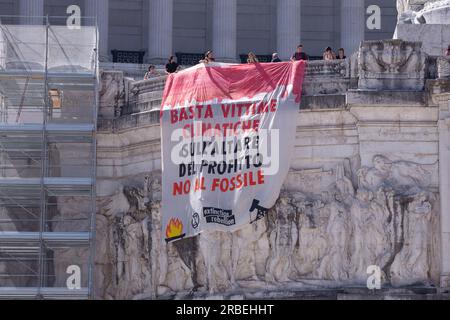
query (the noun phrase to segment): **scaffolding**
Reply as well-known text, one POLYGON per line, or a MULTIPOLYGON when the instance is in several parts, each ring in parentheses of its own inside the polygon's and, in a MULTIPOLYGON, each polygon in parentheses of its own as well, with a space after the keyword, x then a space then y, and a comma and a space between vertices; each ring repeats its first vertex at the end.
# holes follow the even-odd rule
POLYGON ((93 277, 95 216, 96 138, 98 91, 98 30, 94 19, 82 18, 82 27, 66 26, 62 18, 50 17, 35 18, 32 25, 15 24, 16 17, 0 17, 0 298, 13 299, 87 299, 93 297, 93 277))

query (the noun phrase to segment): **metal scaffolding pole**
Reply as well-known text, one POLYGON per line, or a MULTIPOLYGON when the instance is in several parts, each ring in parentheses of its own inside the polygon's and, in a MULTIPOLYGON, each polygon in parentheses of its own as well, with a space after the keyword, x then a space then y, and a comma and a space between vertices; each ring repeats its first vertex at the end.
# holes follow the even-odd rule
POLYGON ((86 24, 81 32, 75 33, 58 22, 58 17, 45 17, 45 25, 2 24, 1 21, 15 21, 11 17, 4 19, 0 18, 0 100, 1 108, 0 131, 0 299, 34 298, 41 299, 81 299, 94 298, 94 246, 96 199, 96 138, 99 78, 98 61, 98 29, 96 20, 92 25, 86 24), (68 288, 65 281, 69 276, 66 271, 68 265, 78 265, 81 271, 81 288, 68 288))

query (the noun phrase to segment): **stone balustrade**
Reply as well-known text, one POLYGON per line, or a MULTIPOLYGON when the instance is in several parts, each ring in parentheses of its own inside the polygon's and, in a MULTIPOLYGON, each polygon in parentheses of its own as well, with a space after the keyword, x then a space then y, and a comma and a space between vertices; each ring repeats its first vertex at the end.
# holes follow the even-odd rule
POLYGON ((130 89, 130 90, 133 94, 150 92, 159 91, 163 91, 167 77, 168 76, 159 76, 161 77, 157 77, 146 80, 137 81, 133 83, 130 89))
MULTIPOLYGON (((365 99, 376 99, 376 94, 364 94, 364 91, 380 91, 387 90, 400 92, 386 95, 388 99, 384 103, 391 101, 396 105, 400 100, 409 102, 408 95, 424 97, 425 82, 437 78, 445 79, 450 77, 450 59, 443 57, 432 59, 423 52, 420 42, 409 42, 398 40, 388 41, 368 41, 361 46, 360 52, 347 59, 328 61, 321 60, 308 62, 303 89, 303 97, 300 110, 332 109, 343 110, 354 95, 351 90, 357 89, 363 93, 357 92, 358 102, 361 96, 365 99), (388 52, 400 52, 393 57, 388 52), (402 93, 405 89, 411 93, 402 93)), ((116 96, 110 94, 105 96, 110 100, 115 97, 115 101, 107 102, 102 96, 99 123, 99 131, 117 131, 126 130, 138 126, 155 124, 159 123, 159 110, 167 76, 161 76, 146 80, 134 81, 119 79, 115 71, 114 81, 121 81, 125 84, 115 86, 123 91, 116 96), (102 116, 102 110, 108 113, 102 116), (115 117, 110 116, 115 113, 115 117)), ((421 104, 428 105, 426 99, 420 98, 421 104)), ((105 77, 111 81, 111 77, 105 77)))
MULTIPOLYGON (((155 124, 159 123, 159 110, 167 76, 161 76, 145 80, 130 82, 126 85, 121 86, 117 85, 118 88, 123 88, 124 92, 119 96, 124 97, 122 106, 117 106, 116 100, 114 102, 102 101, 101 105, 115 105, 117 110, 114 113, 121 116, 115 118, 109 117, 100 117, 98 126, 100 131, 117 131, 129 129, 142 124, 155 124)), ((302 105, 302 109, 315 108, 319 100, 321 105, 325 105, 329 108, 341 106, 345 103, 345 93, 349 87, 350 66, 348 60, 335 60, 333 61, 312 61, 308 62, 306 74, 307 79, 304 86, 304 94, 306 97, 302 105), (316 95, 326 95, 317 99, 316 95)), ((113 78, 118 81, 117 75, 113 78)), ((109 108, 109 114, 113 113, 109 108)))
MULTIPOLYGON (((318 60, 308 62, 307 67, 306 77, 313 78, 317 78, 322 79, 326 77, 345 78, 349 77, 349 65, 348 60, 336 60, 330 61, 318 60)), ((133 94, 142 94, 150 92, 160 91, 164 91, 165 82, 168 76, 163 76, 134 82, 130 88, 130 92, 133 94)))
POLYGON ((315 61, 311 61, 307 63, 307 70, 306 77, 335 77, 342 78, 349 77, 349 60, 334 60, 330 61, 320 60, 315 61))

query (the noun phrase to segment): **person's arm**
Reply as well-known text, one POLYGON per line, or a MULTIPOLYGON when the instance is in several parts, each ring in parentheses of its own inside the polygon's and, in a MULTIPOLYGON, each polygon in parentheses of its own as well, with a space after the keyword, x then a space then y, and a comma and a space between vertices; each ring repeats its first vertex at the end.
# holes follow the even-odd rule
POLYGON ((166 75, 169 75, 170 74, 169 69, 169 64, 166 64, 165 67, 165 71, 166 75))

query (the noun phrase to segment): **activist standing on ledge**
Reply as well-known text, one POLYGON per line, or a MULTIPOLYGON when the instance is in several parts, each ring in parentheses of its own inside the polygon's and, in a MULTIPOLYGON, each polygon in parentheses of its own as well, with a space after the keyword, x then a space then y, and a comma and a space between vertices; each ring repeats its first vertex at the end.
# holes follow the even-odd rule
POLYGON ((170 74, 175 73, 179 70, 180 66, 177 62, 176 59, 176 57, 172 55, 169 59, 167 64, 165 65, 166 73, 166 74, 170 74))
POLYGON ((252 52, 251 51, 248 55, 247 63, 250 64, 255 63, 259 63, 259 61, 255 54, 252 52))

